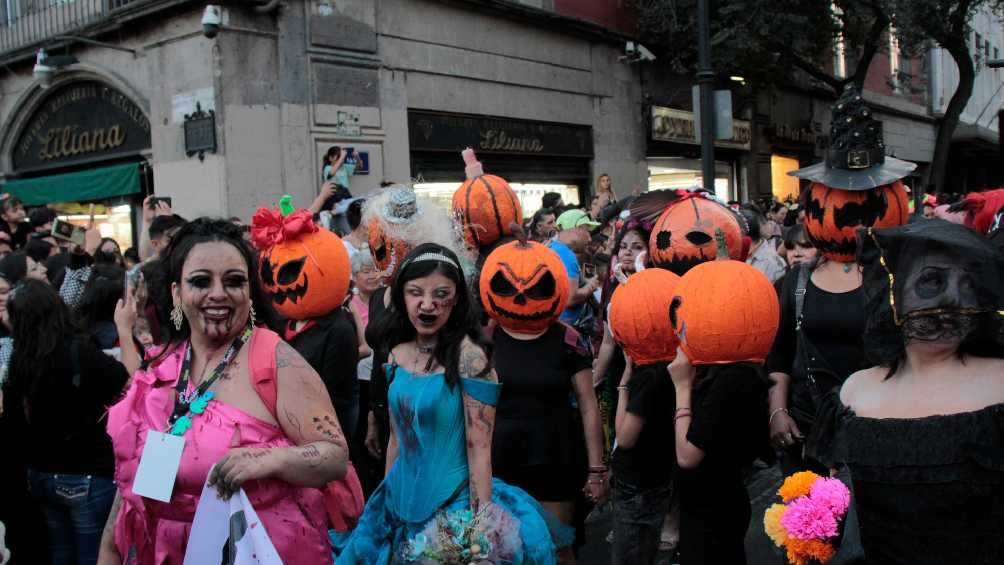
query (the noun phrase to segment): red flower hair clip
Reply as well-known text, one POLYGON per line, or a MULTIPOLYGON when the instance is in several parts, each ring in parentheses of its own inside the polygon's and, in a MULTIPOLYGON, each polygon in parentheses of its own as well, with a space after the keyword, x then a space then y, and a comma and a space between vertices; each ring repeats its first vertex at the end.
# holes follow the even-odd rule
POLYGON ((250 233, 252 242, 257 249, 264 250, 288 240, 296 240, 302 235, 318 232, 319 228, 314 224, 312 212, 305 210, 298 210, 284 217, 279 209, 260 208, 253 216, 250 233))

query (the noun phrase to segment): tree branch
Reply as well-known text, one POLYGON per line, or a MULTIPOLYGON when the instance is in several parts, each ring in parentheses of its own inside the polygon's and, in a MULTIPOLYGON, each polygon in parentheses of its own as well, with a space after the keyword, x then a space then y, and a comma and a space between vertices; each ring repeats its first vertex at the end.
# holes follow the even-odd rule
POLYGON ((867 39, 856 65, 855 72, 844 80, 842 87, 850 82, 860 88, 863 87, 871 61, 879 50, 879 44, 883 33, 888 27, 890 23, 890 19, 881 7, 875 3, 871 3, 870 6, 875 16, 875 19, 868 33, 867 39))

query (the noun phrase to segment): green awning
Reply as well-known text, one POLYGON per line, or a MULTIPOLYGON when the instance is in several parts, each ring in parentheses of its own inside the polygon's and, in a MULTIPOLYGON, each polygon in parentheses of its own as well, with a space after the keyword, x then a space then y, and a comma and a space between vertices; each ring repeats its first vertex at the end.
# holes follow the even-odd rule
POLYGON ((26 206, 32 206, 63 202, 91 201, 132 194, 140 192, 139 164, 135 163, 125 164, 58 175, 19 180, 9 180, 3 187, 3 191, 19 198, 26 206))

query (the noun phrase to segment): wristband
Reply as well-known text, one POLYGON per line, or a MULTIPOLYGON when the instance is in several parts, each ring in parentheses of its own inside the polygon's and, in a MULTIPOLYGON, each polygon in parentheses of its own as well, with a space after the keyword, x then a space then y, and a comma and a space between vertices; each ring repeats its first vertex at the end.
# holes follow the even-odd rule
POLYGON ((774 409, 770 414, 768 422, 768 425, 772 425, 773 420, 778 413, 783 412, 787 415, 789 413, 787 409, 782 407, 781 407, 774 409))
POLYGON ((592 473, 606 473, 608 469, 607 467, 603 466, 590 466, 589 468, 589 472, 592 473))
POLYGON ((692 416, 691 411, 688 409, 684 409, 686 410, 682 412, 678 412, 674 417, 674 424, 681 418, 688 417, 688 418, 692 416))

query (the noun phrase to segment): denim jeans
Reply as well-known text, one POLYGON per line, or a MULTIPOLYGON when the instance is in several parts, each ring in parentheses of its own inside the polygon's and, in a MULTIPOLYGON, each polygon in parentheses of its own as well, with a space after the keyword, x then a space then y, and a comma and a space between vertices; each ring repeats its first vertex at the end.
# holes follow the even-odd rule
POLYGON ((611 562, 614 565, 650 565, 654 563, 657 555, 663 521, 670 508, 673 490, 671 481, 654 488, 640 489, 631 484, 619 481, 614 478, 612 499, 614 529, 611 562))
POLYGON ((51 561, 53 565, 87 565, 96 563, 102 535, 116 492, 116 487, 112 479, 87 475, 73 475, 36 472, 28 469, 28 479, 32 496, 42 509, 48 525, 51 561))

